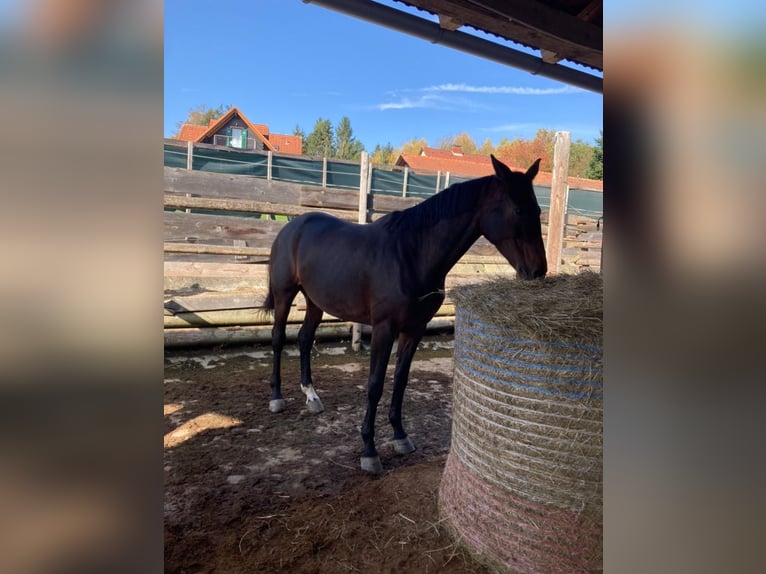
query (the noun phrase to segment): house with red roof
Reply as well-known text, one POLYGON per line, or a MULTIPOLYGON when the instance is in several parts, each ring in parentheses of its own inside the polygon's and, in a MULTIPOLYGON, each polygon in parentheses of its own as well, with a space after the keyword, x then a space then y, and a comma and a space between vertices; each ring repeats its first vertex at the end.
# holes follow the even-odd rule
POLYGON ((230 148, 255 151, 272 151, 298 155, 302 155, 302 140, 300 136, 270 133, 268 125, 252 123, 235 105, 220 117, 210 121, 207 126, 201 125, 183 124, 177 137, 178 140, 210 144, 230 148))
MULTIPOLYGON (((395 166, 409 169, 416 172, 438 172, 470 177, 479 177, 494 174, 494 169, 489 156, 463 153, 460 146, 454 145, 448 150, 426 147, 422 148, 419 153, 402 153, 396 161, 395 166)), ((568 181, 570 188, 575 189, 603 192, 603 181, 569 176, 568 181)), ((534 181, 535 185, 550 187, 552 182, 552 173, 540 171, 534 181)), ((508 166, 515 171, 525 171, 530 166, 508 166)))

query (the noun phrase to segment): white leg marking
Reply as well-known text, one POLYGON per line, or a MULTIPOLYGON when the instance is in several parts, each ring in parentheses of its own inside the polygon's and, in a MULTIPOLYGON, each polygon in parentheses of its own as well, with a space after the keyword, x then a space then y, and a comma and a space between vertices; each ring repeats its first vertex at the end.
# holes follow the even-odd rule
POLYGON ((309 412, 313 414, 317 414, 324 411, 324 407, 318 395, 312 385, 305 387, 301 385, 302 391, 306 394, 307 400, 306 402, 309 412))

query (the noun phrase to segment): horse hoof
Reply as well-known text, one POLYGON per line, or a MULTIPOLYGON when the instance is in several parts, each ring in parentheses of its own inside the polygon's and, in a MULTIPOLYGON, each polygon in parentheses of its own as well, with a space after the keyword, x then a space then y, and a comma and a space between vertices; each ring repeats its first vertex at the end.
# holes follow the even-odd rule
POLYGON ((307 407, 308 411, 312 414, 317 414, 321 413, 325 410, 322 402, 318 399, 317 399, 307 401, 307 407))
POLYGON ((411 453, 415 451, 416 449, 408 435, 404 439, 394 439, 393 444, 395 452, 403 455, 411 453))
POLYGON ((378 474, 382 472, 382 465, 379 456, 370 457, 366 457, 362 456, 360 460, 361 460, 361 467, 363 471, 373 474, 378 474))
POLYGON ((285 409, 286 404, 284 399, 273 399, 275 400, 270 400, 269 405, 269 411, 273 413, 279 413, 285 409))

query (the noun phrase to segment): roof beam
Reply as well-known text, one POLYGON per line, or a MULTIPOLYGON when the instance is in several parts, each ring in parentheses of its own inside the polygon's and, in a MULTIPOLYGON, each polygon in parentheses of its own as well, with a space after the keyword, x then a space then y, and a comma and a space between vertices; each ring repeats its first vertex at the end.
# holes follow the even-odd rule
MULTIPOLYGON (((436 14, 444 13, 462 20, 464 24, 480 30, 487 31, 518 43, 557 54, 561 58, 577 62, 602 70, 603 66, 603 36, 602 29, 576 16, 554 9, 541 2, 533 0, 405 0, 406 4, 412 5, 436 14)), ((597 10, 599 2, 594 1, 582 12, 597 10)))
POLYGON ((603 94, 603 79, 595 75, 557 64, 550 64, 533 55, 459 31, 451 31, 443 28, 438 24, 381 4, 368 0, 302 0, 307 4, 311 3, 335 10, 345 14, 421 38, 433 43, 442 45, 520 69, 524 70, 534 75, 538 75, 603 94))

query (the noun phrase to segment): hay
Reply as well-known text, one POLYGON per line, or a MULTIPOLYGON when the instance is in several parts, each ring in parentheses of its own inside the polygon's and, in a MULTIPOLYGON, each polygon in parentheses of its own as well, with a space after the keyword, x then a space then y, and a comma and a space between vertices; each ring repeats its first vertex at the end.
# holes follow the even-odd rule
POLYGON ((541 280, 524 281, 506 277, 501 277, 482 283, 457 287, 450 292, 451 298, 464 309, 489 320, 494 326, 510 328, 526 338, 537 341, 557 341, 567 343, 601 344, 603 322, 602 318, 603 300, 603 280, 600 274, 589 271, 574 275, 561 274, 547 277, 541 280))
POLYGON ((453 290, 456 309, 452 444, 440 489, 440 513, 463 543, 499 571, 530 573, 585 572, 601 570, 603 407, 601 340, 602 336, 602 281, 599 274, 585 273, 578 275, 562 275, 531 282, 501 279, 453 290))

